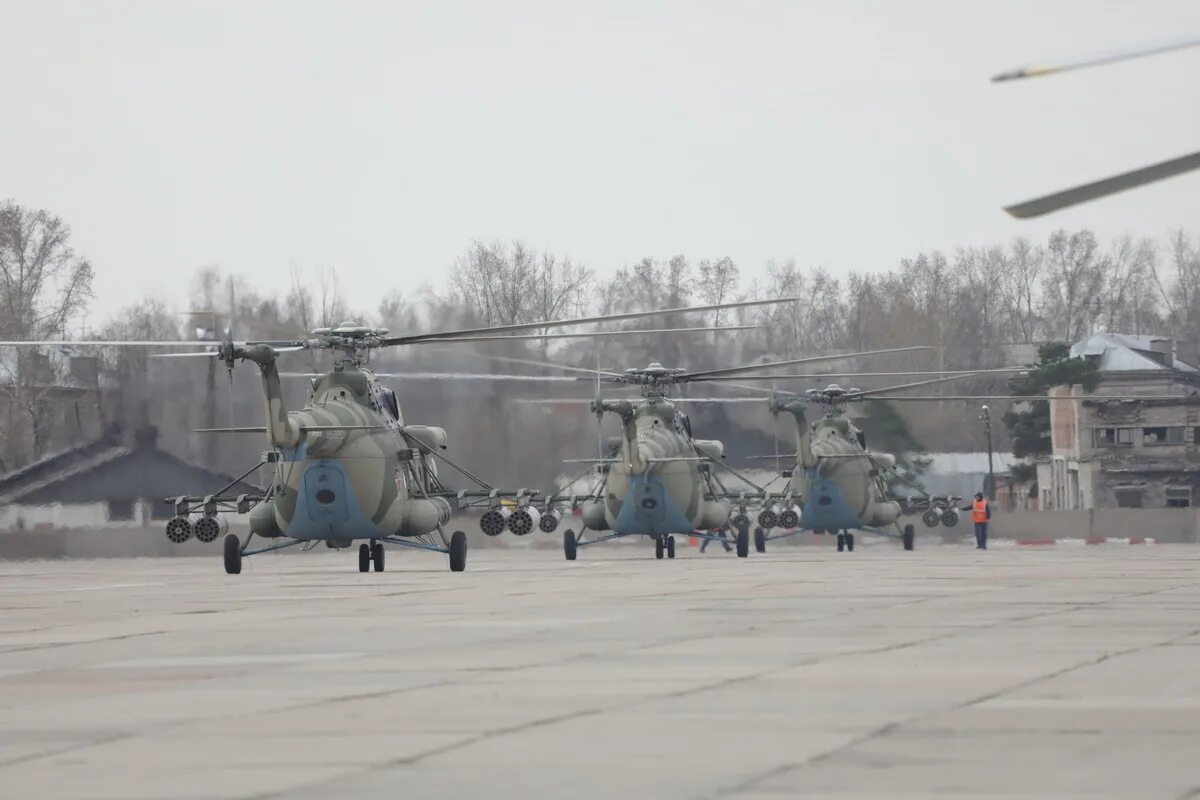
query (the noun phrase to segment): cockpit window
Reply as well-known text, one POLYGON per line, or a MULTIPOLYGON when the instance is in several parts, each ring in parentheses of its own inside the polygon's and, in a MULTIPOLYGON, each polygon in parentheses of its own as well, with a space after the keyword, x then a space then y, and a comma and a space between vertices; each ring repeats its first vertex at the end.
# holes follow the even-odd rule
POLYGON ((682 412, 678 414, 678 418, 681 428, 690 439, 693 435, 690 423, 690 419, 688 415, 682 412))

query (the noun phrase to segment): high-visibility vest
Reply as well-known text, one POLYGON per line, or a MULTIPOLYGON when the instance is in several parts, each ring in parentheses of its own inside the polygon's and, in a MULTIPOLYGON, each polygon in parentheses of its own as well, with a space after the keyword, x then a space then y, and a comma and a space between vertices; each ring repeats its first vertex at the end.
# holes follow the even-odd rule
POLYGON ((972 521, 975 523, 984 523, 988 522, 987 509, 987 499, 981 499, 973 501, 972 512, 972 521))

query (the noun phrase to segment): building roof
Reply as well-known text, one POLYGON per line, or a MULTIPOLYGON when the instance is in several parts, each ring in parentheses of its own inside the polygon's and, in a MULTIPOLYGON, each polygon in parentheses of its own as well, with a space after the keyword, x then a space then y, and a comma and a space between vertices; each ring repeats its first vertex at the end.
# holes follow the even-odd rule
MULTIPOLYGON (((925 454, 930 463, 924 472, 928 475, 983 474, 988 473, 988 454, 984 452, 961 452, 957 453, 933 453, 925 454)), ((992 454, 994 472, 999 473, 1007 473, 1013 464, 1021 461, 1010 453, 997 451, 992 454)))
MULTIPOLYGON (((116 430, 82 447, 49 455, 19 469, 0 476, 0 504, 28 504, 93 502, 118 497, 139 497, 157 501, 166 497, 187 494, 202 495, 212 493, 233 482, 232 477, 192 465, 156 447, 156 430, 149 428, 138 432, 135 443, 131 446, 120 443, 116 430)), ((228 494, 261 493, 261 488, 240 481, 228 490, 228 494)))
POLYGON ((1097 358, 1100 372, 1144 371, 1157 370, 1196 373, 1196 368, 1174 357, 1170 357, 1171 365, 1163 362, 1163 356, 1173 352, 1173 341, 1167 337, 1110 333, 1097 333, 1073 346, 1070 352, 1072 356, 1097 358))

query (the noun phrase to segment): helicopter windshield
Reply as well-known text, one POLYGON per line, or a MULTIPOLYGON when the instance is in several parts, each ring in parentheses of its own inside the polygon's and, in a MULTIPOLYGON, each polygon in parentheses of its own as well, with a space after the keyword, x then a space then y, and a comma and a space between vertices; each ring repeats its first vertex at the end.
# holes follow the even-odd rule
POLYGON ((382 406, 385 412, 393 419, 399 420, 399 411, 398 404, 394 390, 385 387, 381 389, 382 406))
POLYGON ((690 438, 693 436, 689 416, 685 413, 679 412, 677 417, 681 430, 690 438))

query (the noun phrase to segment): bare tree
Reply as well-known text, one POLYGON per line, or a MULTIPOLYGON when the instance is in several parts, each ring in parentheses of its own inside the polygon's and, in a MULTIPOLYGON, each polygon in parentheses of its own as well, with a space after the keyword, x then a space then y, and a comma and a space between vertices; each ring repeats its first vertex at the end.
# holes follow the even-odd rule
POLYGON ((1046 266, 1043 284, 1049 318, 1056 321, 1050 333, 1060 340, 1074 342, 1087 333, 1092 323, 1100 314, 1105 272, 1096 238, 1091 231, 1085 230, 1070 234, 1060 230, 1051 235, 1046 251, 1046 266))
MULTIPOLYGON (((739 269, 729 257, 724 257, 715 261, 702 260, 699 264, 699 279, 697 283, 698 292, 705 304, 714 305, 732 301, 739 281, 739 269)), ((714 311, 713 326, 719 326, 724 315, 721 309, 714 311)))
MULTIPOLYGON (((70 243, 71 231, 67 224, 47 210, 26 209, 11 201, 4 201, 0 206, 0 339, 50 339, 64 334, 69 322, 83 311, 91 295, 93 272, 90 262, 75 253, 70 243)), ((46 438, 46 400, 57 381, 56 364, 46 356, 22 348, 9 359, 0 360, 0 397, 6 408, 0 445, 8 449, 10 463, 15 465, 41 454, 46 438)))

